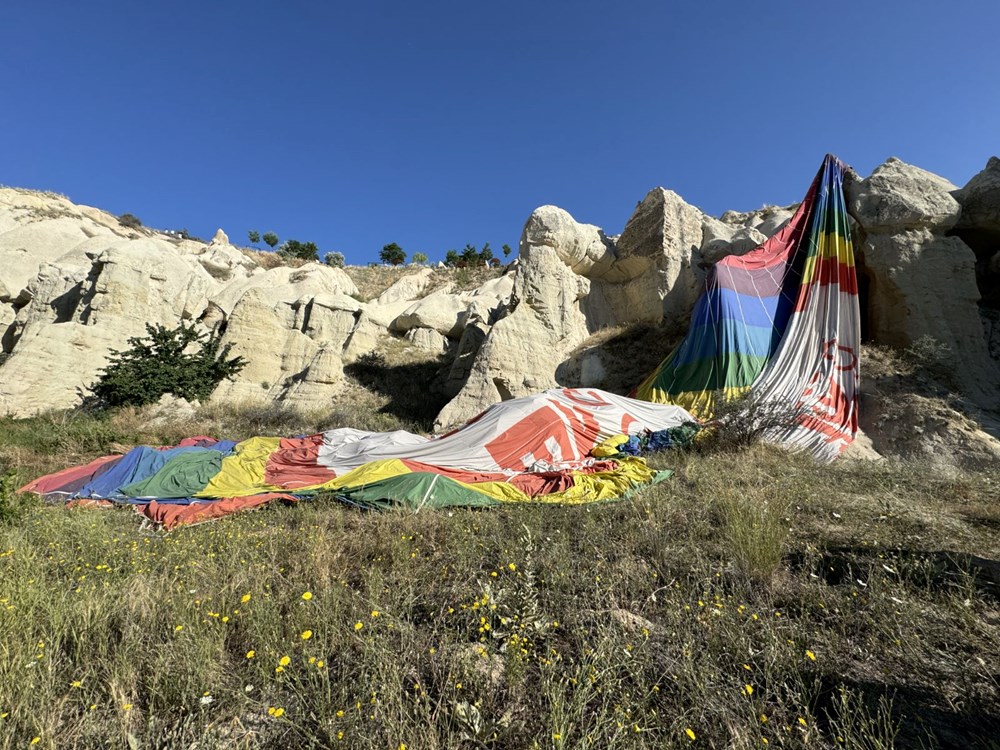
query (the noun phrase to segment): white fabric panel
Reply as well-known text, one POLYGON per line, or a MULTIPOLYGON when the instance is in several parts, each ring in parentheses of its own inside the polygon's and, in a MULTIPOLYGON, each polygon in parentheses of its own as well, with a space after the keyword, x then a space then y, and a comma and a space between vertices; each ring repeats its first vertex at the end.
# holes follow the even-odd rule
POLYGON ((370 461, 385 459, 407 459, 446 468, 488 472, 519 472, 533 468, 569 469, 586 463, 591 449, 613 435, 662 430, 696 420, 681 407, 635 400, 596 389, 553 389, 532 396, 506 401, 493 405, 459 429, 436 438, 426 438, 401 431, 393 433, 368 433, 347 428, 324 432, 324 441, 319 450, 318 463, 341 474, 370 461))

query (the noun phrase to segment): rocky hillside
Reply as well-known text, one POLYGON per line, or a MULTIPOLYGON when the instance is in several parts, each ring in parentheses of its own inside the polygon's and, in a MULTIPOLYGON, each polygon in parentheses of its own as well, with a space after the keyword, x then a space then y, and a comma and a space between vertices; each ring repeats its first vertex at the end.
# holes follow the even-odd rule
MULTIPOLYGON (((621 235, 615 238, 553 206, 540 207, 527 219, 521 239, 519 264, 468 291, 428 267, 395 271, 392 283, 370 300, 361 295, 350 271, 315 264, 277 267, 231 244, 221 229, 209 244, 120 224, 117 217, 56 195, 0 188, 0 414, 19 416, 77 405, 113 350, 121 348, 149 322, 172 326, 185 319, 218 331, 249 364, 234 381, 221 384, 213 399, 284 401, 307 407, 327 404, 344 391, 344 366, 401 339, 443 364, 439 387, 451 400, 436 419, 440 428, 463 421, 491 403, 557 385, 594 385, 622 391, 636 384, 623 382, 622 342, 653 352, 683 329, 710 265, 728 254, 745 253, 782 227, 795 206, 709 216, 668 189, 654 188, 641 200, 621 235)), ((870 345, 893 353, 933 348, 936 378, 918 396, 935 399, 934 420, 955 426, 963 410, 991 429, 1000 400, 1000 161, 995 157, 963 188, 897 159, 889 159, 866 178, 854 175, 847 183, 862 298, 863 336, 870 345)), ((885 356, 867 374, 863 417, 877 449, 905 454, 897 419, 891 441, 881 427, 891 406, 905 400, 885 356)), ((972 425, 982 456, 1000 459, 998 445, 972 425)), ((635 354, 632 368, 644 365, 635 354)))

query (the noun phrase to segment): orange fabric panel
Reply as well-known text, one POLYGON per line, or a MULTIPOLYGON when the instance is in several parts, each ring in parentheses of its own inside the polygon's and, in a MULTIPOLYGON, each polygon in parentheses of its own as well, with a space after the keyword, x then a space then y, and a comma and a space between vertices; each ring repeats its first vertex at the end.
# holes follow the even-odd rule
POLYGON ((291 490, 323 484, 335 478, 336 474, 330 469, 317 463, 319 450, 323 443, 323 434, 318 434, 297 438, 282 438, 279 446, 267 459, 265 471, 265 482, 269 485, 291 490))
POLYGON ((110 461, 121 458, 120 454, 101 457, 83 466, 70 467, 55 473, 40 477, 21 488, 18 492, 29 492, 43 495, 57 490, 61 487, 73 482, 90 476, 102 465, 110 461))
POLYGON ((185 505, 160 503, 153 501, 147 504, 134 506, 137 512, 167 530, 183 525, 212 520, 245 510, 255 508, 281 498, 295 503, 298 499, 286 493, 267 493, 253 496, 227 498, 185 505))

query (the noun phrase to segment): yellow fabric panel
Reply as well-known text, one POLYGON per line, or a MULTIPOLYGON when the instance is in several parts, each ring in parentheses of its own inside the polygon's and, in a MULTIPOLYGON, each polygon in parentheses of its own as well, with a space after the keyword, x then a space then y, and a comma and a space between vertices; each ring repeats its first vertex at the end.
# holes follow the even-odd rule
POLYGON ((533 500, 529 496, 514 486, 505 482, 492 482, 470 483, 459 482, 457 483, 469 489, 486 495, 502 502, 527 502, 533 500))
POLYGON ((536 502, 548 502, 566 504, 581 504, 604 500, 612 500, 620 497, 629 490, 652 481, 657 472, 650 468, 642 458, 626 458, 618 460, 618 468, 613 471, 600 472, 589 474, 573 473, 574 486, 563 491, 535 498, 536 502))
POLYGON ((819 238, 819 246, 816 253, 807 257, 801 279, 800 285, 806 285, 814 281, 816 265, 821 260, 835 260, 839 263, 851 267, 855 265, 851 243, 844 238, 836 235, 821 234, 819 238))
POLYGON ((351 487, 359 487, 412 472, 400 459, 384 459, 366 463, 348 472, 325 483, 298 488, 294 491, 313 491, 336 490, 351 487))
POLYGON ((277 437, 254 437, 237 444, 232 455, 223 458, 220 472, 212 478, 206 487, 195 495, 199 497, 237 497, 282 490, 264 483, 267 459, 279 447, 281 438, 277 437))
MULTIPOLYGON (((637 397, 656 403, 670 404, 682 407, 700 420, 711 419, 714 414, 717 391, 689 391, 671 395, 659 388, 650 388, 647 393, 638 393, 637 397)), ((740 397, 750 390, 750 386, 724 388, 721 392, 724 399, 728 401, 740 397)))
POLYGON ((614 456, 619 453, 617 446, 627 442, 628 436, 624 434, 619 434, 610 437, 592 449, 590 454, 595 457, 601 457, 614 456))

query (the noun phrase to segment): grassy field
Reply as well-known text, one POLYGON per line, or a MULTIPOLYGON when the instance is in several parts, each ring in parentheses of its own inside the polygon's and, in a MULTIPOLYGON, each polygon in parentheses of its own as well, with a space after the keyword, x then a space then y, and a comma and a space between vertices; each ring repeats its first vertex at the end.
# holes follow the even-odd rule
MULTIPOLYGON (((1000 747, 1000 564, 1000 473, 938 475, 903 463, 838 463, 828 467, 760 445, 740 452, 661 454, 652 462, 677 473, 628 502, 581 507, 510 506, 484 511, 362 513, 328 498, 266 509, 168 534, 152 532, 128 511, 90 511, 41 506, 10 491, 24 480, 135 442, 170 442, 185 434, 213 430, 230 437, 313 429, 332 415, 204 413, 190 422, 152 426, 137 412, 108 419, 56 415, 0 424, 0 643, 0 747, 245 748, 268 747, 421 748, 1000 747)), ((388 428, 386 415, 366 415, 355 425, 388 428)))

